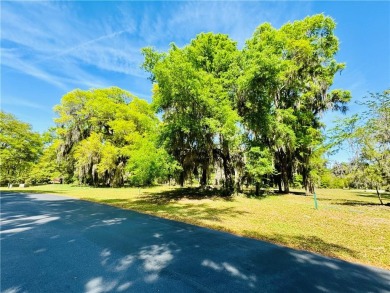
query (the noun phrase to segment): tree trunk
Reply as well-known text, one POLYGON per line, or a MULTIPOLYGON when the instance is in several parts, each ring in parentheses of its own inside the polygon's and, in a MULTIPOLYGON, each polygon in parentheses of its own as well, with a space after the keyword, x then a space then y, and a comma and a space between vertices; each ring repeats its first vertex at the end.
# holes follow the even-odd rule
POLYGON ((313 194, 315 193, 315 187, 313 182, 310 182, 309 185, 309 192, 313 194))
POLYGON ((179 179, 179 183, 181 187, 184 187, 184 179, 185 175, 184 177, 184 171, 182 171, 181 173, 180 171, 179 179))
POLYGON ((291 163, 290 157, 289 154, 282 150, 278 150, 275 155, 278 162, 278 166, 277 170, 280 172, 281 180, 283 184, 283 192, 285 193, 289 193, 290 191, 289 186, 289 182, 292 174, 291 163))
POLYGON ((241 186, 240 181, 237 181, 236 186, 236 192, 239 193, 242 191, 241 188, 241 186))
POLYGON ((228 144, 225 140, 223 143, 223 151, 222 149, 223 155, 223 164, 225 179, 225 190, 227 193, 227 195, 231 195, 234 191, 234 183, 232 175, 233 175, 233 168, 231 162, 230 154, 228 144))
POLYGON ((255 184, 255 195, 258 196, 260 195, 260 184, 261 183, 257 182, 255 184))
POLYGON ((282 174, 281 174, 283 185, 284 190, 283 191, 284 193, 288 193, 290 192, 289 185, 289 180, 287 170, 288 169, 284 166, 282 166, 282 174))
POLYGON ((308 175, 307 173, 308 173, 305 168, 302 171, 302 181, 305 192, 306 197, 307 196, 310 195, 310 187, 308 175))
POLYGON ((202 174, 200 183, 202 187, 205 187, 207 184, 207 166, 203 166, 202 170, 202 174))
POLYGON ((376 189, 377 195, 381 205, 383 205, 383 200, 382 202, 381 196, 378 189, 378 187, 376 184, 376 189))
POLYGON ((234 191, 234 185, 232 175, 232 170, 230 164, 231 166, 230 158, 226 158, 225 156, 225 159, 223 161, 224 172, 225 178, 225 190, 227 191, 227 195, 231 195, 234 191))
POLYGON ((282 193, 282 185, 281 178, 280 174, 278 175, 276 175, 274 179, 276 184, 277 184, 278 188, 278 192, 281 193, 282 193))

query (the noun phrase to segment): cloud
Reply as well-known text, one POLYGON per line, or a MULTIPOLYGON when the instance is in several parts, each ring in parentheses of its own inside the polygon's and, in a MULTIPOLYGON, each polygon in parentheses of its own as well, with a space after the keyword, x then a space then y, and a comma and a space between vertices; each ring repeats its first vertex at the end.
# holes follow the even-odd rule
POLYGON ((9 49, 5 49, 1 48, 1 64, 6 66, 19 72, 21 72, 37 78, 45 81, 51 84, 60 88, 65 89, 66 87, 64 83, 58 78, 54 77, 46 71, 39 68, 30 63, 25 61, 18 50, 9 49))
POLYGON ((244 44, 246 39, 250 38, 255 28, 260 24, 264 22, 269 22, 277 27, 288 21, 296 19, 299 14, 305 16, 310 10, 311 3, 300 3, 299 5, 292 3, 287 4, 283 2, 272 3, 268 2, 246 2, 242 1, 232 2, 217 2, 187 2, 171 4, 171 2, 163 4, 160 10, 150 12, 149 10, 143 11, 143 16, 140 22, 140 35, 148 43, 156 44, 165 47, 172 41, 177 42, 179 46, 185 44, 197 34, 201 32, 209 32, 229 34, 232 39, 237 41, 241 48, 244 44), (160 11, 164 11, 163 15, 160 11))
POLYGON ((1 104, 4 105, 15 106, 19 107, 23 107, 40 110, 50 113, 52 113, 51 109, 42 105, 38 103, 33 102, 28 100, 15 98, 6 98, 2 97, 1 104))
POLYGON ((11 3, 7 2, 3 4, 2 19, 2 57, 1 64, 17 71, 45 81, 63 90, 75 85, 98 86, 111 83, 105 77, 106 71, 110 72, 144 77, 145 75, 139 68, 141 57, 140 53, 127 40, 127 34, 134 32, 134 24, 129 24, 124 27, 113 27, 105 20, 100 21, 92 20, 85 21, 78 15, 79 11, 68 5, 61 5, 57 3, 50 4, 45 2, 23 3, 11 3))
POLYGON ((139 3, 123 2, 98 2, 94 3, 82 2, 3 2, 1 16, 2 34, 1 65, 44 81, 61 89, 68 90, 74 87, 98 87, 111 84, 115 77, 123 75, 146 79, 147 75, 139 68, 143 58, 139 50, 145 46, 153 46, 161 50, 166 50, 170 42, 175 42, 180 46, 184 45, 202 31, 209 31, 227 33, 242 47, 246 39, 250 37, 256 26, 265 21, 273 22, 276 26, 290 15, 307 10, 308 4, 298 4, 295 10, 283 3, 253 2, 143 2, 139 3))

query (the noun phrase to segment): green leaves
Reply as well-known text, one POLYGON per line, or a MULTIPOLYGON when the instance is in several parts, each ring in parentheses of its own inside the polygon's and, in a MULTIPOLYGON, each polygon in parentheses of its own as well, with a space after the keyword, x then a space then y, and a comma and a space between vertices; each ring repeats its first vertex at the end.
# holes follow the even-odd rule
POLYGON ((272 175, 275 171, 272 153, 267 149, 262 149, 259 147, 252 147, 247 151, 247 156, 246 169, 249 174, 256 182, 260 182, 264 175, 272 175))
POLYGON ((32 131, 31 125, 20 121, 10 114, 0 111, 0 156, 1 168, 0 175, 2 184, 7 183, 15 183, 19 182, 23 183, 28 177, 28 173, 31 167, 38 159, 42 151, 43 142, 39 134, 32 131))
POLYGON ((139 186, 155 184, 157 179, 168 179, 173 176, 176 170, 175 162, 170 157, 164 149, 156 147, 152 141, 145 139, 140 146, 140 148, 133 150, 126 168, 129 173, 129 182, 134 185, 139 186))
POLYGON ((293 176, 293 171, 304 172, 303 181, 306 186, 310 175, 310 160, 315 159, 313 149, 322 143, 321 131, 320 114, 330 109, 345 112, 347 103, 351 97, 348 91, 338 90, 328 91, 333 82, 334 75, 346 66, 342 63, 337 63, 334 57, 338 49, 338 41, 334 34, 335 24, 332 19, 321 14, 283 25, 280 29, 275 29, 269 24, 260 25, 246 45, 242 52, 241 65, 243 72, 239 79, 239 91, 241 95, 238 101, 239 110, 247 127, 255 133, 254 142, 270 149, 274 155, 276 168, 282 178, 285 191, 288 191, 288 185, 293 176), (295 170, 297 164, 303 167, 295 170))
POLYGON ((348 177, 350 178, 354 187, 364 186, 372 188, 377 188, 390 186, 390 131, 390 91, 385 91, 382 93, 371 94, 360 104, 367 109, 363 114, 351 116, 339 121, 335 127, 330 131, 332 144, 338 147, 344 143, 347 142, 352 153, 348 177))
POLYGON ((201 33, 184 48, 178 48, 173 44, 167 53, 158 53, 148 48, 143 49, 145 60, 143 67, 152 74, 152 79, 155 83, 153 90, 153 105, 156 110, 163 113, 162 117, 164 122, 162 129, 162 135, 168 152, 178 160, 187 173, 195 167, 200 166, 206 171, 213 160, 213 150, 221 149, 222 140, 227 143, 235 138, 238 129, 237 124, 240 119, 234 108, 232 95, 235 83, 234 74, 235 70, 234 63, 238 55, 236 44, 225 34, 201 33))
MULTIPOLYGON (((57 133, 61 141, 59 148, 60 160, 67 165, 68 174, 75 172, 81 184, 87 184, 117 186, 122 186, 126 177, 125 171, 127 162, 134 152, 142 147, 143 142, 148 141, 157 130, 158 120, 155 116, 151 107, 147 102, 139 99, 130 93, 115 87, 103 89, 95 89, 87 91, 77 90, 70 92, 63 97, 60 105, 55 108, 59 116, 56 120, 57 126, 57 133)), ((72 178, 72 173, 67 175, 72 178)))

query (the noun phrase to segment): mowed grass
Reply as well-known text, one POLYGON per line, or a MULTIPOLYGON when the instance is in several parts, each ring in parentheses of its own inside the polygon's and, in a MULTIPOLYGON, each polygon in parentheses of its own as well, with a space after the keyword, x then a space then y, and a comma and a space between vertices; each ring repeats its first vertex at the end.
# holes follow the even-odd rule
MULTIPOLYGON (((317 194, 319 209, 314 209, 313 197, 305 197, 299 191, 286 195, 277 194, 254 198, 243 195, 236 195, 229 198, 220 197, 216 192, 210 191, 201 193, 197 188, 188 188, 182 189, 170 187, 136 188, 101 188, 73 187, 69 185, 46 185, 26 188, 13 188, 12 191, 25 192, 62 194, 81 199, 111 205, 210 228, 229 232, 239 235, 255 238, 295 248, 306 250, 349 261, 390 269, 390 206, 380 206, 375 193, 355 190, 326 189, 318 190, 317 194)), ((390 203, 390 194, 382 194, 385 203, 390 203)))

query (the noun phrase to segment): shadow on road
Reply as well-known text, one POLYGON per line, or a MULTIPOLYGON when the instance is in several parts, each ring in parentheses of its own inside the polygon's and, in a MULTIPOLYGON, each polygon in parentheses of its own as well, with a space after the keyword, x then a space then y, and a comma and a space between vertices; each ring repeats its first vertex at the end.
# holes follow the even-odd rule
MULTIPOLYGON (((264 242, 237 236, 102 205, 51 195, 3 193, 1 197, 1 287, 1 292, 157 292, 271 292, 387 292, 390 279, 390 272, 382 270, 353 264, 302 251, 290 249, 264 242)), ((310 240, 337 250, 347 250, 347 248, 327 243, 317 237, 310 240)), ((216 211, 205 211, 211 217, 216 211)), ((188 213, 197 213, 195 209, 188 213)), ((232 212, 226 209, 225 213, 232 212)))

